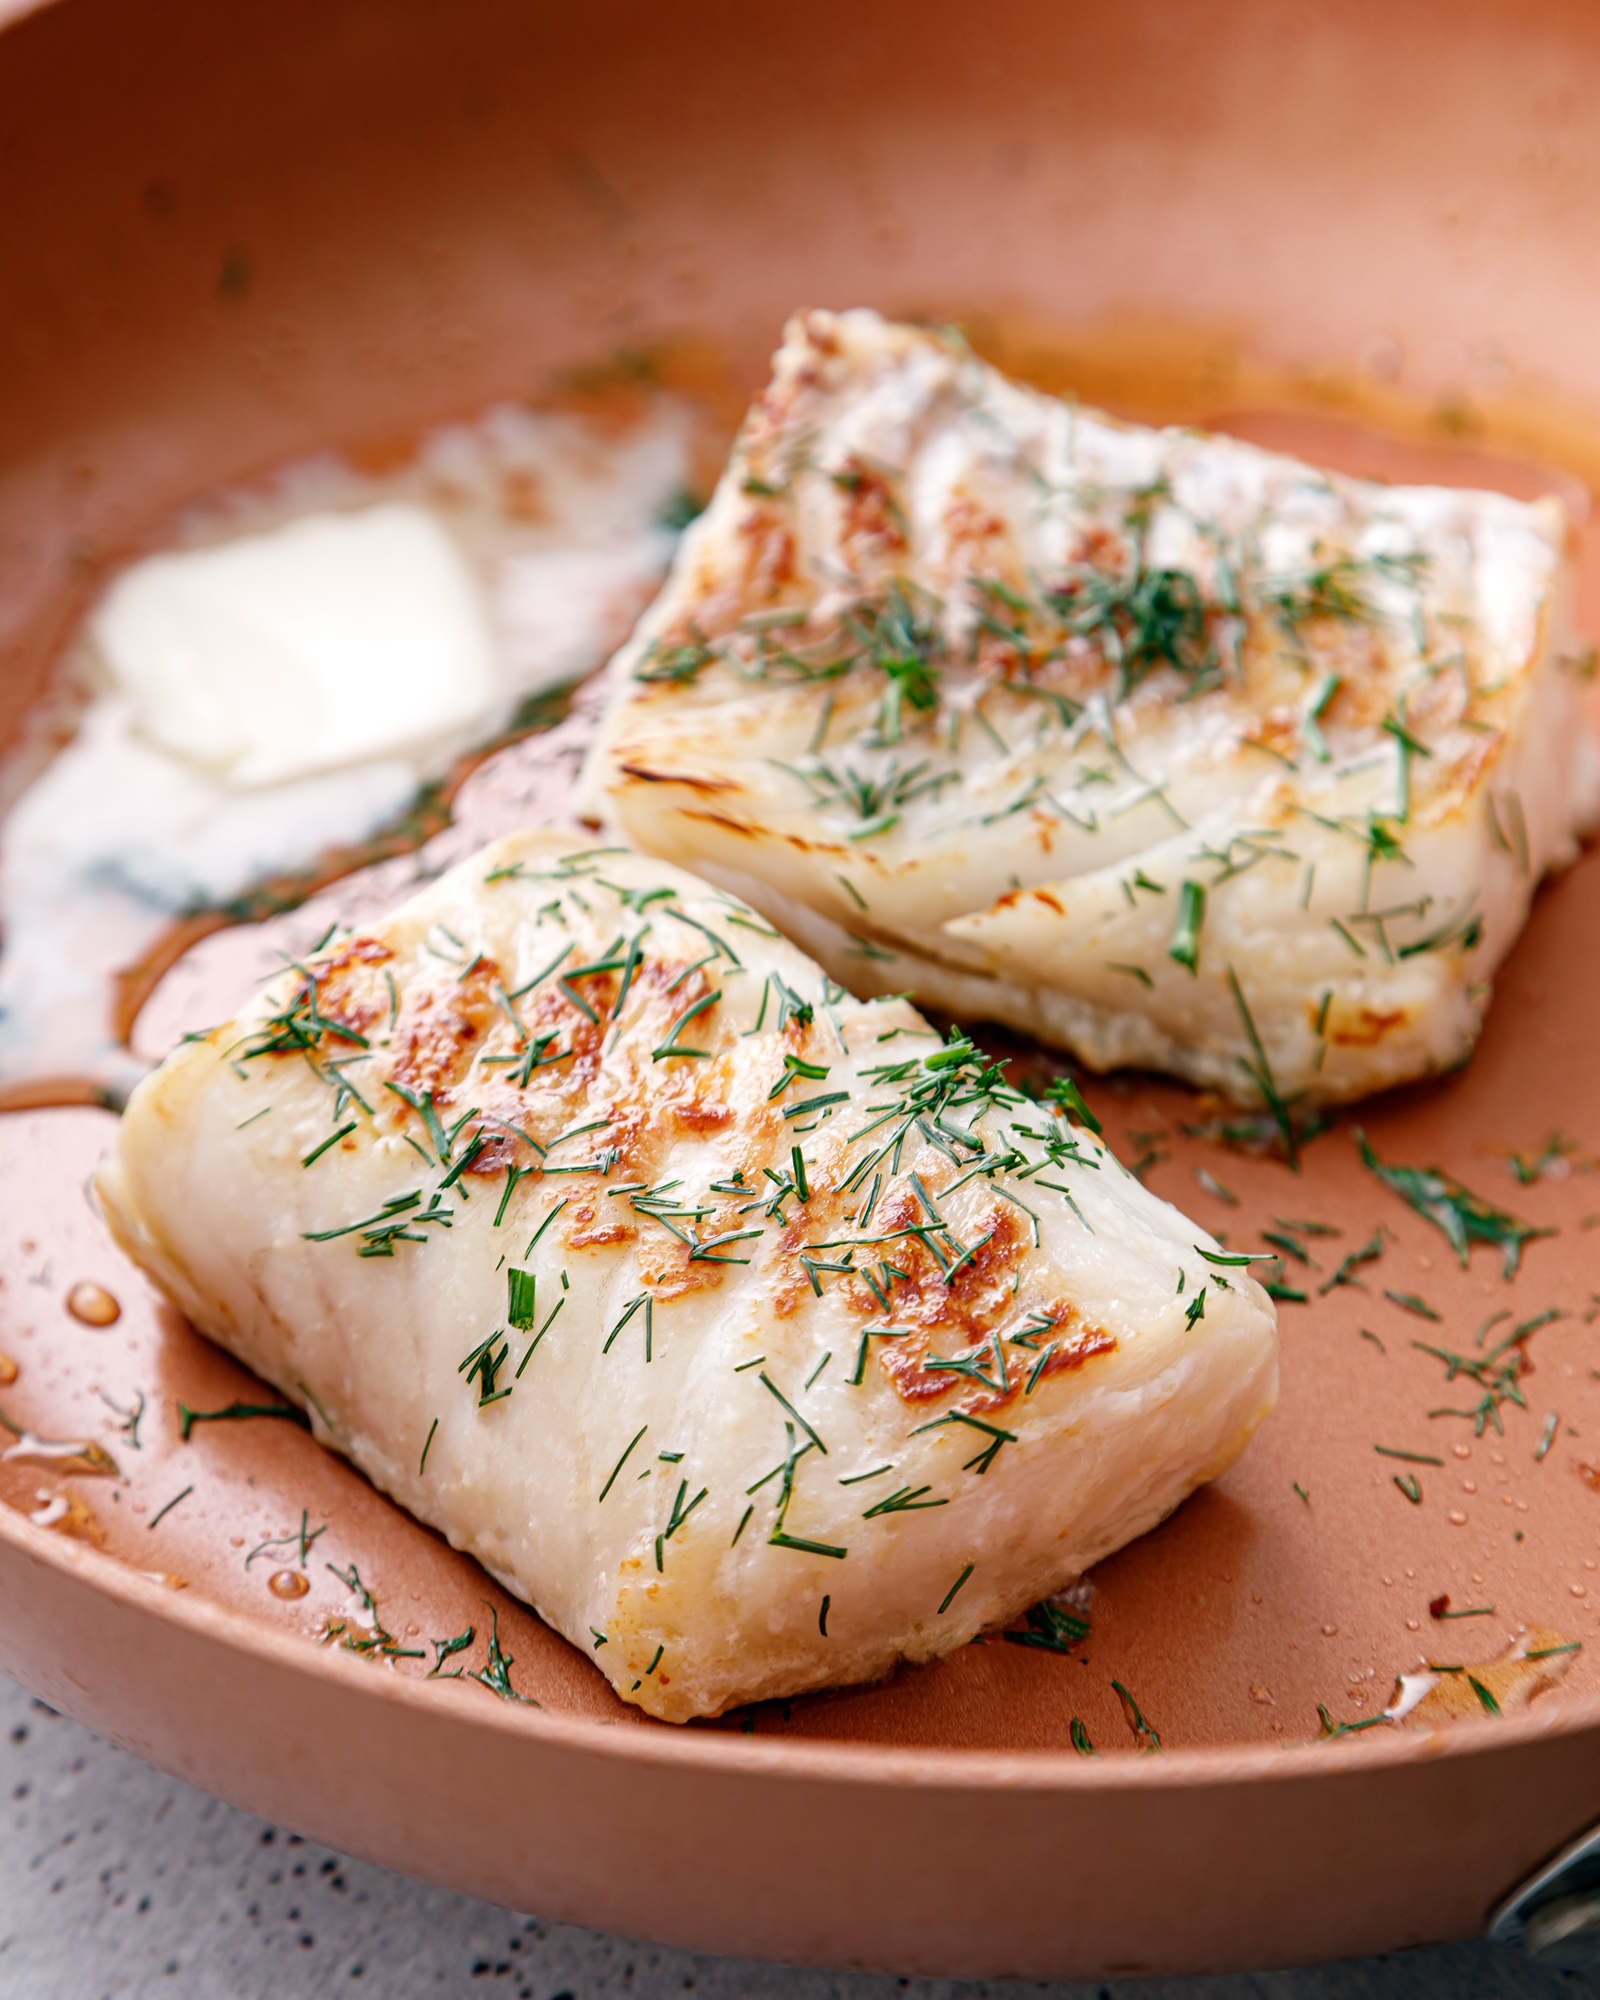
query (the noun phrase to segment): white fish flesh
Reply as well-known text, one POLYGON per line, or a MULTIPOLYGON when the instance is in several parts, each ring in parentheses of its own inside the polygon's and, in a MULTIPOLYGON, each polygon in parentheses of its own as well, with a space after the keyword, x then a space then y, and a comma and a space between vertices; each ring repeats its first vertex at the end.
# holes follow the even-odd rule
POLYGON ((598 1665, 622 1697, 670 1721, 884 1673, 941 1655, 1053 1594, 1233 1463, 1277 1394, 1275 1311, 1248 1267, 1122 1169, 1073 1105, 1024 1098, 964 1039, 943 1044, 905 1000, 855 1001, 742 903, 663 863, 533 830, 467 860, 391 916, 285 973, 234 1021, 180 1047, 136 1089, 96 1184, 116 1238, 198 1326, 312 1414, 317 1434, 532 1605, 598 1665))
POLYGON ((1245 1102, 1342 1101, 1464 1061, 1541 874, 1570 860, 1595 804, 1597 757, 1579 710, 1588 659, 1570 640, 1568 531, 1559 500, 1359 482, 1223 437, 1126 425, 1013 384, 948 338, 855 312, 797 316, 708 510, 686 537, 667 585, 611 668, 610 709, 585 777, 585 810, 632 842, 745 896, 856 993, 906 991, 965 1020, 996 1019, 1072 1051, 1097 1070, 1128 1063, 1173 1072, 1245 1102))

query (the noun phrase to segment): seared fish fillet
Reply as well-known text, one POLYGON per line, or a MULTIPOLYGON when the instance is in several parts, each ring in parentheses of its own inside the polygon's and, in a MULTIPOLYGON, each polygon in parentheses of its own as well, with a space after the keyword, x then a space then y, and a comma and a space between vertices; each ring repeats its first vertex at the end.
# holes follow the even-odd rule
POLYGON ((1010 383, 958 343, 858 311, 797 316, 707 512, 686 536, 668 584, 612 667, 609 711, 584 779, 585 810, 635 843, 745 896, 856 993, 906 990, 965 1019, 996 1018, 1070 1050, 1097 1069, 1126 1063, 1167 1070, 1246 1101, 1345 1100, 1464 1061, 1540 875, 1570 860, 1593 805, 1597 759, 1579 714, 1584 662, 1569 652, 1567 531, 1559 501, 1357 482, 1225 438, 1128 426, 1010 383))
POLYGON ((392 916, 288 972, 235 1021, 177 1049, 135 1092, 96 1185, 116 1238, 196 1324, 314 1415, 318 1434, 532 1605, 599 1665, 623 1698, 675 1722, 932 1659, 1065 1585, 1232 1463, 1276 1399, 1275 1312, 1247 1266, 1148 1191, 1064 1108, 1019 1096, 968 1042, 942 1043, 905 1001, 856 1002, 741 903, 666 865, 537 830, 505 839, 452 871, 392 916))

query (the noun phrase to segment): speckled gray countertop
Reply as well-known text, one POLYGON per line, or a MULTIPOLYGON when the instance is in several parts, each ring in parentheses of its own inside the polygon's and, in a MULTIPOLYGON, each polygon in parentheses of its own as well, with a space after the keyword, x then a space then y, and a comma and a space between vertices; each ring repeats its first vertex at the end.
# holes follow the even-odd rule
POLYGON ((422 1886, 285 1834, 139 1763, 0 1681, 0 2000, 145 2000, 320 2000, 320 1996, 369 1994, 387 2000, 474 1994, 520 2000, 661 2000, 688 1992, 709 2000, 751 1995, 767 2000, 973 2000, 988 1992, 1044 1994, 1062 2000, 1472 2000, 1552 2000, 1555 1995, 1600 1997, 1600 1974, 1549 1973, 1484 1942, 1292 1972, 1187 1981, 1021 1987, 796 1970, 663 1949, 553 1924, 422 1886))

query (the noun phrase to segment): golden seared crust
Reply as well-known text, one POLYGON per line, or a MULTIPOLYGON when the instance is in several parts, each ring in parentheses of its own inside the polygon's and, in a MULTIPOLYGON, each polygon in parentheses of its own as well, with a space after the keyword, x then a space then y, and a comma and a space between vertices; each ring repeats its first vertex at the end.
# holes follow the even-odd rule
POLYGON ((318 1428, 387 1491, 484 1563, 594 1658, 623 1696, 673 1721, 762 1697, 882 1675, 903 1658, 930 1659, 1067 1583, 1234 1459, 1276 1396, 1276 1335, 1271 1301, 1205 1234, 1144 1190, 1068 1109, 1021 1098, 969 1043, 943 1044, 904 1000, 856 1002, 744 905, 665 864, 536 830, 486 849, 387 919, 291 968, 237 1020, 180 1049, 136 1090, 98 1187, 117 1236, 197 1324, 315 1414, 318 1428))
POLYGON ((1540 874, 1569 860, 1593 802, 1596 760, 1577 713, 1582 664, 1568 646, 1566 528, 1558 502, 1344 480, 1233 440, 1123 425, 1010 384, 951 340, 856 312, 797 316, 710 507, 688 536, 669 584, 611 670, 611 705, 584 781, 589 810, 641 846, 739 890, 858 992, 895 990, 1042 1034, 1100 1067, 1127 1061, 1172 1070, 1241 1098, 1346 1099, 1460 1060, 1473 1044, 1493 972, 1520 927, 1540 874))

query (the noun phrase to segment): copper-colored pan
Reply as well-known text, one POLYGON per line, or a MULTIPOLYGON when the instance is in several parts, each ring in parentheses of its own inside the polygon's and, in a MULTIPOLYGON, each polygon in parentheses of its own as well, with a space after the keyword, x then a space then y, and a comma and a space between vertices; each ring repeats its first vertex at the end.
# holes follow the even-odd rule
MULTIPOLYGON (((909 1971, 1038 1976, 1259 1966, 1459 1936, 1600 1814, 1600 1271, 1588 1150, 1600 1141, 1600 859, 1591 856, 1541 896, 1467 1073, 1366 1110, 1382 1157, 1444 1168, 1541 1227, 1513 1287, 1484 1250, 1461 1271, 1438 1235, 1362 1170, 1346 1125, 1309 1149, 1304 1177, 1180 1134, 1194 1100, 1137 1078, 1096 1093, 1119 1149, 1160 1130, 1152 1186, 1242 1236, 1276 1214, 1320 1216, 1351 1250, 1382 1222, 1393 1238, 1371 1282, 1284 1306, 1284 1402, 1237 1471, 1097 1574, 1091 1638, 1070 1658, 993 1641, 892 1683, 675 1732, 622 1709, 579 1656, 287 1422, 214 1424, 181 1441, 175 1411, 251 1396, 249 1379, 166 1312, 111 1250, 79 1192, 111 1117, 87 1106, 16 1112, 0 1122, 0 1352, 21 1364, 0 1408, 34 1434, 98 1442, 117 1463, 0 1455, 0 1668, 143 1756, 309 1835, 543 1914, 726 1951, 909 1971), (1585 1646, 1526 1710, 1312 1742, 1320 1702, 1338 1722, 1368 1721, 1420 1656, 1479 1664, 1535 1625, 1585 1646), (1437 1417, 1443 1370, 1412 1338, 1460 1348, 1487 1313, 1556 1307, 1503 1436, 1437 1417), (315 1641, 354 1601, 333 1571, 355 1564, 404 1649, 476 1626, 464 1664, 482 1670, 491 1607, 521 1703, 315 1641), (1525 1187, 1506 1168, 1560 1127, 1581 1149, 1525 1187), (1137 1755, 1111 1680, 1131 1688, 1165 1748, 1137 1755), (1375 1443, 1432 1457, 1413 1502, 1375 1443), (120 1300, 109 1327, 65 1304, 84 1279, 120 1300), (246 1559, 303 1518, 325 1538, 246 1559), (1382 1295, 1426 1294, 1442 1333, 1382 1295), (1196 1185, 1200 1165, 1238 1196, 1236 1212, 1196 1185), (1448 1624, 1428 1610, 1443 1595, 1482 1616, 1448 1624), (138 1449, 125 1427, 135 1386, 147 1396, 138 1449), (1071 1750, 1075 1714, 1103 1754, 1071 1750)), ((785 313, 804 302, 950 314, 1017 371, 1139 415, 1215 421, 1362 470, 1563 490, 1580 515, 1599 466, 1600 19, 1586 6, 1358 3, 1279 16, 1252 5, 756 6, 327 0, 60 0, 0 34, 0 727, 11 736, 96 583, 192 495, 322 446, 381 453, 429 422, 548 388, 562 367, 666 341, 723 409, 756 382, 785 313)), ((1600 568, 1589 567, 1581 615, 1600 615, 1600 568)))

